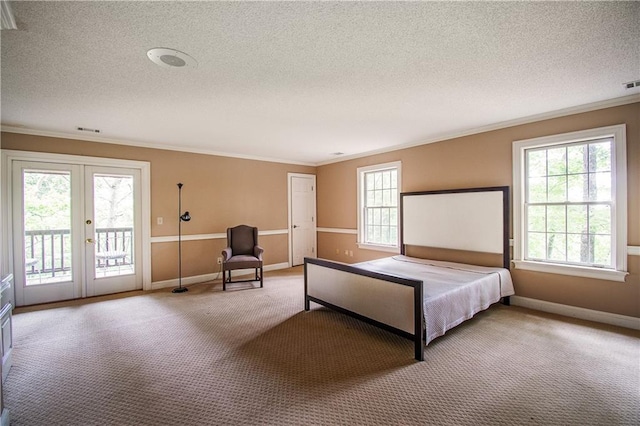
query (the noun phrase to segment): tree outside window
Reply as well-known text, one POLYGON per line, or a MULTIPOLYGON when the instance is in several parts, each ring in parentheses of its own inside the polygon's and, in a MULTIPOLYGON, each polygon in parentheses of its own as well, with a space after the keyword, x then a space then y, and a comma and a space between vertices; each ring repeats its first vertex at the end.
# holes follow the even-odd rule
POLYGON ((526 150, 526 173, 527 177, 526 204, 527 227, 526 242, 526 259, 543 260, 553 262, 581 264, 612 267, 612 226, 614 222, 613 213, 612 174, 611 166, 613 139, 609 139, 526 150))
POLYGON ((363 248, 386 248, 396 249, 399 245, 399 219, 398 215, 399 209, 400 177, 400 162, 396 162, 374 166, 358 168, 359 198, 359 246, 363 248))
POLYGON ((618 281, 623 281, 626 274, 627 249, 626 244, 627 228, 626 125, 619 125, 513 142, 514 185, 514 263, 517 268, 537 271, 618 281))

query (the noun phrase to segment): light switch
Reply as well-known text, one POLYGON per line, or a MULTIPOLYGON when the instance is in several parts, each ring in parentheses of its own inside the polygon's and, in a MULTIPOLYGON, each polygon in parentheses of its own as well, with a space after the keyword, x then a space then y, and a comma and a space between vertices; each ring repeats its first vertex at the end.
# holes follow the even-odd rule
POLYGON ((158 225, 162 225, 163 223, 163 217, 157 217, 157 223, 158 225))

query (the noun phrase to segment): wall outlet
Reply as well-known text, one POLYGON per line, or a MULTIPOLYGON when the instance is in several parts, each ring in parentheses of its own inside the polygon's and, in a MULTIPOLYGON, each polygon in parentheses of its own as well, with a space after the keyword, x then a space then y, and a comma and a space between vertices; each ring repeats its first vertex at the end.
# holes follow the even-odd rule
POLYGON ((217 263, 220 264, 222 263, 222 257, 218 257, 217 259, 217 263))
POLYGON ((157 217, 157 223, 158 225, 162 225, 163 223, 163 217, 157 217))

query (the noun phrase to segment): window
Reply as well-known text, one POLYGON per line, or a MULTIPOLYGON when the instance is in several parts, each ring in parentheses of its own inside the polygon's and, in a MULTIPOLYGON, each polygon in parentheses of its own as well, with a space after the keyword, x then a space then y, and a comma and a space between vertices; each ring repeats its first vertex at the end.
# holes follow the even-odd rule
POLYGON ((624 125, 615 126, 535 139, 514 142, 513 149, 514 171, 514 262, 518 268, 570 275, 624 281, 626 262, 626 143, 624 125))
POLYGON ((358 168, 358 223, 359 247, 380 250, 397 252, 399 245, 399 197, 401 185, 401 162, 395 162, 373 166, 358 168))

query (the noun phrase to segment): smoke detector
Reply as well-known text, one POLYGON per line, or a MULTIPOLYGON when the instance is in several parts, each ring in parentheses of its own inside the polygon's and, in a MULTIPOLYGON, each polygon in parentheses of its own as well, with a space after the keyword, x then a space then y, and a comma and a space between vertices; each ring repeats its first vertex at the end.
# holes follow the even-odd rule
POLYGON ((169 68, 182 68, 186 67, 197 68, 197 61, 192 57, 185 53, 175 49, 165 48, 152 48, 147 53, 148 58, 153 62, 162 67, 169 68))

